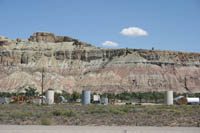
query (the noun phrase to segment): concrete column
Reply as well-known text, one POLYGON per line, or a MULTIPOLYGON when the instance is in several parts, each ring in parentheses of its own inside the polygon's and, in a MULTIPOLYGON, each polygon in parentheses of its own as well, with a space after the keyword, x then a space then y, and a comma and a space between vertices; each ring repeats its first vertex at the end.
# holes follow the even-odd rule
POLYGON ((165 104, 168 105, 173 105, 173 91, 166 91, 165 94, 165 104))

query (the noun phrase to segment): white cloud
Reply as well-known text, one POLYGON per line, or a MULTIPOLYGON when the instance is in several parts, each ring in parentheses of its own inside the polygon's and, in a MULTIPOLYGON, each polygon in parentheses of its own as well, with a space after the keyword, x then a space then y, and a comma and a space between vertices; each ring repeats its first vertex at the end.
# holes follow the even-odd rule
POLYGON ((144 30, 140 28, 136 27, 128 27, 130 28, 126 28, 122 29, 120 33, 123 35, 128 36, 134 37, 141 36, 147 36, 148 35, 147 31, 144 30))
POLYGON ((105 41, 105 42, 101 44, 104 46, 117 47, 119 45, 117 43, 110 41, 105 41))

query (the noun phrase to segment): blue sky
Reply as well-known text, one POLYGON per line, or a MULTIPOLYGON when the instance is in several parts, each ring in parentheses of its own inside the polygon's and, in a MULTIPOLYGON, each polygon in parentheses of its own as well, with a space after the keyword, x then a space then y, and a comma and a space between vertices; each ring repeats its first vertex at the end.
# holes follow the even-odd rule
POLYGON ((108 47, 102 45, 104 42, 109 41, 119 45, 111 48, 134 48, 151 49, 153 46, 155 49, 168 50, 172 50, 194 52, 200 52, 200 0, 0 0, 0 35, 6 36, 13 39, 20 37, 25 40, 36 31, 46 31, 55 33, 57 35, 64 35, 76 38, 82 41, 87 42, 100 47, 108 47), (136 27, 146 32, 146 35, 130 36, 120 33, 124 29, 130 28, 128 27, 136 27))

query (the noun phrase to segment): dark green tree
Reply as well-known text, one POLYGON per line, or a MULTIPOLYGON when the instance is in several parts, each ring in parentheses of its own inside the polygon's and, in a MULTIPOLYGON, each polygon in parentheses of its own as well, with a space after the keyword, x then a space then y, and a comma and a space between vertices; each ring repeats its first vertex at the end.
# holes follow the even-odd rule
POLYGON ((13 95, 11 93, 5 92, 0 92, 0 97, 11 97, 13 95))
POLYGON ((143 95, 144 97, 143 93, 139 92, 137 92, 136 94, 135 92, 136 99, 138 99, 140 103, 142 103, 143 95))
POLYGON ((157 102, 158 104, 158 100, 164 99, 164 94, 160 92, 154 92, 152 93, 153 97, 154 100, 156 104, 157 102))
POLYGON ((200 99, 200 93, 195 93, 195 97, 199 97, 200 99))
POLYGON ((39 92, 38 94, 37 89, 30 87, 29 87, 25 89, 25 96, 30 97, 34 97, 38 96, 39 92))
POLYGON ((152 92, 145 92, 141 95, 144 95, 142 96, 146 103, 147 102, 152 101, 153 100, 153 96, 152 92))
POLYGON ((74 91, 71 96, 71 101, 76 101, 77 99, 81 99, 81 94, 75 91, 74 91))

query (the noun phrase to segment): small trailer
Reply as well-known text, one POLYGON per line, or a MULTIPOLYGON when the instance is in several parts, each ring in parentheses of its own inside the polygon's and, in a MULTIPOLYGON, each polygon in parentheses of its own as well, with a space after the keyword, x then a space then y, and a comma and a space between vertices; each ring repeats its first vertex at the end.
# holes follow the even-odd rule
POLYGON ((174 99, 174 101, 178 104, 200 104, 200 98, 192 97, 188 97, 180 96, 174 99))
POLYGON ((185 98, 187 99, 187 103, 190 104, 200 104, 200 98, 185 98))

